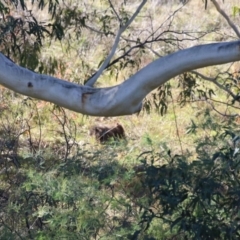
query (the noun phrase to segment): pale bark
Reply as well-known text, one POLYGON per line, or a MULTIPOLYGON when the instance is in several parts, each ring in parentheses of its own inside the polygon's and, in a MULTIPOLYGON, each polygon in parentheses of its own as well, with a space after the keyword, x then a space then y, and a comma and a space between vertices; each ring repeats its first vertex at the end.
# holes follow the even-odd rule
POLYGON ((121 21, 118 16, 118 18, 120 21, 120 29, 119 29, 117 34, 112 48, 108 56, 101 66, 99 70, 97 72, 92 78, 87 81, 86 86, 94 86, 95 83, 102 73, 103 71, 107 66, 114 55, 115 52, 118 46, 120 39, 120 38, 122 34, 128 27, 139 13, 140 11, 143 7, 146 4, 147 0, 143 0, 142 2, 137 9, 130 19, 129 19, 125 25, 121 26, 121 21))
POLYGON ((179 51, 156 60, 139 71, 127 80, 120 84, 112 87, 104 88, 94 88, 87 86, 83 86, 72 83, 46 75, 36 73, 17 65, 11 61, 2 54, 0 54, 0 84, 14 91, 31 97, 48 101, 83 114, 98 116, 115 116, 132 114, 140 111, 142 105, 142 101, 147 94, 170 79, 184 72, 207 66, 221 64, 240 60, 240 40, 234 42, 230 42, 202 45, 179 51))

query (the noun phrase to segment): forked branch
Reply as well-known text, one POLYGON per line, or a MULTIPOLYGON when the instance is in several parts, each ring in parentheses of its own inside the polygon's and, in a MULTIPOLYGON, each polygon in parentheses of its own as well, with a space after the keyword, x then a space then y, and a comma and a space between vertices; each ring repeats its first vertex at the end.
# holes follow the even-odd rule
POLYGON ((93 77, 89 79, 85 85, 88 86, 93 86, 104 70, 107 66, 111 60, 113 56, 114 55, 119 43, 120 39, 120 38, 122 34, 128 27, 133 21, 143 7, 147 1, 148 0, 143 0, 142 2, 137 9, 130 19, 128 20, 126 24, 122 26, 120 22, 120 27, 117 34, 112 48, 108 56, 101 66, 99 70, 97 72, 93 77))

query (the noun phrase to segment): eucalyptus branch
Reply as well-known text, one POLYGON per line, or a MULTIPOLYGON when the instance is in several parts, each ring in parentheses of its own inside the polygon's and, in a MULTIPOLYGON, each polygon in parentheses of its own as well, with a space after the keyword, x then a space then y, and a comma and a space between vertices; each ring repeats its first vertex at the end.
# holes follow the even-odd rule
POLYGON ((234 99, 236 99, 237 96, 231 91, 227 88, 222 85, 216 81, 216 78, 211 78, 204 75, 196 71, 193 70, 191 71, 190 72, 196 75, 201 77, 201 78, 205 80, 213 83, 221 89, 226 92, 234 99))
POLYGON ((240 33, 238 29, 234 23, 233 23, 229 17, 225 12, 223 9, 221 9, 217 1, 215 0, 211 0, 214 5, 216 9, 226 20, 230 26, 234 31, 238 37, 239 39, 240 37, 240 33))
POLYGON ((216 108, 213 103, 212 103, 209 101, 206 102, 212 107, 212 109, 220 115, 224 117, 237 117, 240 115, 238 114, 229 114, 223 113, 216 109, 216 108))
MULTIPOLYGON (((59 106, 84 114, 96 116, 117 116, 131 114, 139 112, 142 106, 142 102, 146 95, 166 82, 178 75, 195 69, 202 68, 207 66, 223 64, 240 60, 240 41, 234 41, 232 42, 226 42, 201 45, 181 50, 158 59, 152 62, 137 72, 125 81, 115 86, 102 88, 93 88, 88 86, 84 86, 46 75, 37 73, 17 65, 2 54, 0 54, 0 84, 14 91, 27 96, 52 102, 59 106)), ((216 80, 214 79, 216 85, 216 80)))
POLYGON ((85 28, 86 28, 98 34, 103 35, 104 35, 104 32, 96 29, 92 27, 85 23, 85 28))
POLYGON ((124 26, 120 26, 111 51, 110 52, 110 53, 95 75, 90 79, 89 79, 85 85, 88 86, 93 86, 99 77, 102 73, 105 68, 107 67, 115 52, 119 43, 120 39, 120 38, 122 34, 132 22, 137 15, 138 15, 140 11, 143 7, 147 1, 148 0, 143 0, 142 2, 137 9, 130 19, 127 22, 124 26))
MULTIPOLYGON (((168 25, 167 30, 162 31, 161 33, 157 33, 168 21, 172 22, 175 16, 183 7, 182 5, 181 7, 176 10, 159 25, 155 30, 153 28, 152 32, 142 41, 140 43, 138 38, 138 40, 131 39, 121 36, 121 39, 125 40, 127 43, 131 43, 135 44, 125 51, 124 53, 117 57, 106 65, 106 66, 103 70, 108 68, 117 63, 122 59, 123 59, 127 56, 130 56, 130 52, 132 52, 135 48, 135 50, 145 48, 149 48, 149 50, 153 52, 156 56, 163 57, 158 55, 156 51, 152 50, 153 49, 147 45, 150 44, 157 42, 166 42, 166 43, 174 41, 178 42, 189 41, 198 40, 210 32, 200 32, 178 31, 174 31, 170 30, 170 27, 171 23, 168 25), (173 38, 166 37, 168 38, 161 37, 165 34, 169 34, 170 33, 177 35, 181 35, 183 34, 189 36, 188 38, 179 38, 176 36, 177 37, 173 38), (197 37, 196 36, 190 34, 196 34, 196 33, 201 35, 197 37)), ((90 79, 95 79, 96 77, 97 72, 90 76, 86 82, 86 85, 92 86, 89 81, 94 81, 90 79)), ((97 31, 96 29, 90 29, 92 28, 86 25, 90 30, 97 31)), ((100 33, 103 34, 103 32, 100 33)))
POLYGON ((219 104, 226 105, 229 107, 231 107, 231 108, 240 110, 240 107, 234 106, 235 105, 230 105, 229 103, 218 100, 212 98, 208 98, 208 100, 212 100, 211 101, 219 104))
POLYGON ((120 28, 115 39, 115 40, 114 44, 110 53, 95 75, 90 79, 89 79, 85 85, 88 86, 93 86, 99 77, 102 73, 103 71, 109 63, 113 56, 117 48, 120 38, 121 35, 123 31, 122 32, 122 28, 120 28))
POLYGON ((121 20, 113 5, 111 1, 112 0, 108 0, 108 1, 110 5, 110 6, 115 14, 117 18, 121 25, 121 20))

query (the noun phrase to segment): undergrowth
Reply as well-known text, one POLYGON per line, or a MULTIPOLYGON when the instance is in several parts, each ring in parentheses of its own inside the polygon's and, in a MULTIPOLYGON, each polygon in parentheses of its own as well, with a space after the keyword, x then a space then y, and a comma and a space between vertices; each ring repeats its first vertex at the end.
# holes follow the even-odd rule
MULTIPOLYGON (((58 239, 62 238, 71 239, 238 239, 239 235, 238 213, 239 199, 239 158, 238 141, 239 129, 235 119, 226 118, 219 121, 213 112, 206 108, 201 116, 201 122, 192 120, 185 130, 185 136, 192 139, 192 143, 195 147, 188 150, 184 147, 184 154, 182 154, 178 140, 174 145, 166 140, 158 139, 150 130, 148 134, 139 131, 140 127, 136 125, 132 132, 138 131, 137 135, 129 134, 127 141, 113 142, 103 145, 97 144, 93 139, 89 139, 86 125, 95 119, 69 116, 66 110, 52 105, 46 105, 36 108, 37 101, 27 98, 19 98, 6 107, 3 97, 1 116, 0 142, 1 146, 0 178, 1 184, 0 191, 1 219, 0 217, 1 239, 58 239), (50 122, 48 118, 48 114, 53 114, 50 122)), ((11 95, 5 93, 7 103, 11 95)), ((155 125, 154 132, 161 126, 155 125)))
MULTIPOLYGON (((67 110, 55 105, 31 99, 1 88, 0 125, 0 239, 8 239, 145 239, 239 239, 239 202, 240 198, 239 173, 239 108, 238 99, 231 99, 229 94, 216 88, 216 80, 229 90, 233 90, 237 97, 239 90, 238 83, 229 70, 231 64, 198 70, 202 74, 213 78, 207 84, 196 72, 184 73, 160 87, 144 100, 144 108, 138 115, 113 118, 88 117, 67 110), (97 124, 109 125, 121 122, 125 130, 127 137, 126 141, 114 141, 101 145, 88 135, 89 126, 97 124)), ((165 2, 160 8, 157 1, 150 1, 147 10, 134 22, 132 30, 126 33, 146 37, 146 33, 138 30, 138 26, 155 28, 162 22, 164 40, 150 45, 162 50, 157 53, 141 48, 126 59, 126 63, 121 62, 106 71, 99 80, 99 87, 114 85, 124 80, 156 58, 186 47, 202 43, 233 39, 229 27, 219 20, 214 9, 209 6, 203 18, 199 3, 192 1, 169 18, 179 6, 174 0, 172 4, 165 2), (178 32, 192 34, 192 38, 178 41, 178 32), (155 22, 151 16, 158 16, 155 22), (214 21, 205 21, 211 17, 214 21), (172 31, 165 31, 170 26, 172 31), (200 28, 201 32, 193 32, 200 28)), ((95 72, 112 46, 112 39, 107 34, 97 38, 89 33, 88 28, 79 28, 78 38, 71 38, 73 31, 67 31, 64 39, 60 42, 56 41, 49 47, 50 38, 44 38, 41 56, 38 48, 34 61, 27 55, 29 61, 24 64, 41 73, 49 74, 81 84, 95 72)), ((102 14, 105 1, 95 1, 96 12, 102 14)), ((86 12, 93 13, 92 5, 84 4, 86 12)), ((107 24, 115 29, 114 18, 107 24)), ((9 38, 7 28, 2 28, 5 35, 9 38)), ((226 9, 231 15, 231 5, 227 5, 226 9)), ((74 1, 69 1, 69 12, 74 1)), ((94 25, 101 26, 99 18, 94 25)), ((124 43, 119 49, 126 51, 124 43)), ((5 41, 8 47, 10 41, 5 41)), ((42 13, 41 18, 47 17, 42 13)))

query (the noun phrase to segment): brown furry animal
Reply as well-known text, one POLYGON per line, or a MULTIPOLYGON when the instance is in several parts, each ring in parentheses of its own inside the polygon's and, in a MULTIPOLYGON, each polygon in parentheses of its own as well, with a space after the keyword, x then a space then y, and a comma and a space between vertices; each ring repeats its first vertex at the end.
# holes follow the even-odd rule
POLYGON ((111 139, 111 138, 114 140, 125 139, 125 132, 122 126, 123 125, 121 125, 117 123, 117 126, 113 127, 101 126, 92 126, 90 129, 90 136, 95 136, 96 140, 100 142, 100 143, 104 143, 111 139))

